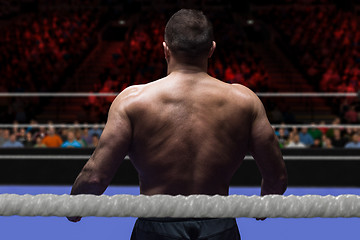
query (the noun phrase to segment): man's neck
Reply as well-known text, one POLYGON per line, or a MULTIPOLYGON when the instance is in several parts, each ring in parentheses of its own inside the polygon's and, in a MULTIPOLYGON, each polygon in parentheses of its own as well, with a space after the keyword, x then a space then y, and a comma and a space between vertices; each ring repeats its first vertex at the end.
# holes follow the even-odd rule
POLYGON ((168 69, 167 71, 168 75, 174 72, 182 73, 187 74, 206 73, 207 73, 208 66, 207 62, 196 65, 194 65, 178 63, 169 63, 168 65, 168 69))

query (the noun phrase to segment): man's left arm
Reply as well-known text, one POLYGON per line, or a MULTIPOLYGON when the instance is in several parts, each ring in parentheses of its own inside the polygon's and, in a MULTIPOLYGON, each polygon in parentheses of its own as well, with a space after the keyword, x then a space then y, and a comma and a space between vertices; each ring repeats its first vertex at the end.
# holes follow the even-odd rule
MULTIPOLYGON (((94 152, 76 179, 71 191, 71 195, 84 194, 88 194, 101 195, 106 189, 115 175, 118 168, 127 154, 131 143, 132 132, 131 124, 125 109, 125 107, 120 94, 113 102, 110 108, 106 125, 100 138, 99 143, 94 152)), ((69 220, 75 222, 80 221, 81 217, 68 217, 69 220)))

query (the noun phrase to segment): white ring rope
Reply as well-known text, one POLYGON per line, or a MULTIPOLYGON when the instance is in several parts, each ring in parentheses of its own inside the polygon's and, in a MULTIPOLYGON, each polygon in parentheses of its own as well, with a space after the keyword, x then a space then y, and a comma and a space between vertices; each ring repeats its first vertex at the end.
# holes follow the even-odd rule
POLYGON ((281 92, 275 93, 277 92, 272 93, 268 92, 270 93, 255 93, 260 97, 357 97, 359 96, 358 93, 352 92, 347 92, 343 93, 337 92, 293 92, 281 92))
POLYGON ((16 93, 4 92, 0 92, 0 97, 87 97, 91 96, 102 97, 108 97, 112 96, 116 97, 119 93, 114 92, 104 93, 81 92, 30 92, 16 93))
POLYGON ((45 194, 37 195, 0 194, 0 216, 7 216, 17 215, 22 216, 79 216, 116 217, 187 217, 202 218, 206 217, 215 218, 237 218, 241 217, 256 218, 313 218, 317 217, 328 218, 341 218, 360 217, 360 196, 355 195, 323 196, 314 195, 294 196, 269 195, 264 197, 254 196, 233 195, 227 196, 209 196, 205 195, 177 196, 159 195, 149 196, 141 195, 137 196, 129 195, 102 196, 88 195, 76 195, 78 196, 45 194))
POLYGON ((323 128, 342 129, 360 129, 360 125, 358 124, 272 124, 272 127, 277 129, 281 128, 285 129, 286 128, 290 129, 295 128, 323 128))
MULTIPOLYGON (((120 92, 110 92, 106 93, 92 92, 21 92, 23 93, 17 92, 0 92, 0 97, 87 97, 91 96, 102 97, 116 97, 120 92)), ((257 92, 256 94, 260 97, 359 97, 358 93, 354 92, 297 92, 257 92)))
POLYGON ((103 129, 105 126, 105 124, 71 124, 63 123, 55 124, 51 123, 45 124, 30 124, 32 123, 26 124, 11 123, 7 123, 5 124, 0 124, 0 129, 3 128, 29 128, 27 127, 36 128, 46 128, 50 127, 57 128, 98 128, 103 129))
MULTIPOLYGON (((5 160, 3 159, 10 160, 72 160, 88 160, 92 155, 60 155, 56 154, 52 155, 31 155, 33 154, 24 155, 16 154, 10 155, 0 154, 0 160, 5 160)), ((296 160, 300 160, 302 161, 307 160, 330 161, 360 161, 360 155, 337 155, 333 156, 325 155, 315 155, 317 156, 312 155, 306 156, 308 155, 299 156, 283 155, 283 159, 287 161, 296 160)), ((243 159, 247 161, 250 160, 254 160, 253 156, 247 155, 243 159)), ((124 160, 130 160, 129 156, 125 156, 124 160)))
MULTIPOLYGON (((54 124, 56 123, 40 124, 31 124, 7 123, 5 124, 0 124, 0 129, 5 128, 26 128, 30 127, 35 128, 41 128, 39 127, 46 128, 50 127, 59 128, 98 128, 103 129, 106 125, 102 123, 100 124, 94 123, 96 124, 76 124, 60 123, 54 124)), ((347 128, 354 129, 360 129, 360 125, 358 124, 272 124, 272 127, 277 129, 282 128, 292 129, 293 128, 331 128, 336 129, 334 128, 347 129, 347 128)))

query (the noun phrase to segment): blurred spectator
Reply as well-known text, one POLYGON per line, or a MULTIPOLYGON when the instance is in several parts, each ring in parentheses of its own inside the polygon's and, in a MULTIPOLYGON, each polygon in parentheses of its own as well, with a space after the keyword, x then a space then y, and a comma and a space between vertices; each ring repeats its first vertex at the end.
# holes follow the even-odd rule
POLYGON ((352 128, 346 128, 344 133, 343 138, 347 140, 347 141, 351 141, 351 140, 353 136, 356 132, 356 129, 352 128))
POLYGON ((5 141, 4 142, 3 135, 4 129, 0 129, 0 146, 2 146, 2 145, 5 141))
POLYGON ((88 146, 92 145, 92 137, 93 136, 89 135, 89 129, 86 127, 85 127, 82 132, 82 137, 86 143, 86 146, 88 146))
POLYGON ((26 132, 31 132, 33 134, 38 131, 38 122, 36 120, 32 119, 31 121, 30 119, 30 123, 26 130, 26 132))
POLYGON ((289 137, 289 129, 285 127, 285 123, 283 122, 282 121, 281 126, 278 131, 275 131, 275 134, 278 135, 279 135, 279 130, 282 129, 284 130, 284 135, 287 137, 289 137))
POLYGON ((87 144, 84 138, 83 138, 81 129, 77 129, 75 132, 75 137, 76 141, 80 143, 82 147, 86 147, 87 145, 87 144))
POLYGON ((0 131, 0 146, 1 146, 10 139, 10 130, 8 129, 3 129, 1 130, 0 131))
POLYGON ((310 134, 308 133, 308 129, 304 127, 305 128, 302 128, 300 133, 299 134, 300 142, 301 142, 307 146, 309 146, 313 145, 314 141, 314 140, 310 134))
POLYGON ((329 138, 325 136, 323 136, 323 138, 322 142, 323 148, 330 149, 334 147, 332 143, 332 140, 329 138))
POLYGON ((96 134, 100 137, 102 133, 103 130, 98 127, 99 126, 94 126, 93 128, 88 131, 88 133, 91 137, 92 136, 95 134, 96 134))
POLYGON ((63 142, 67 141, 68 135, 68 133, 70 130, 64 127, 62 127, 60 132, 61 132, 60 136, 63 142))
MULTIPOLYGON (((325 135, 329 129, 326 127, 319 127, 316 129, 319 129, 321 131, 322 135, 325 135)), ((320 123, 318 124, 322 125, 326 125, 326 122, 324 121, 320 121, 320 123)))
POLYGON ((21 142, 17 141, 16 136, 16 134, 15 133, 11 133, 10 136, 9 140, 5 142, 2 146, 4 148, 23 148, 24 146, 21 142))
POLYGON ((39 136, 38 135, 35 139, 35 143, 34 148, 46 148, 46 146, 43 142, 42 144, 42 138, 39 136))
POLYGON ((360 134, 357 133, 353 134, 352 139, 352 141, 347 143, 345 146, 345 148, 360 148, 359 135, 360 134))
POLYGON ((344 118, 346 122, 350 124, 354 124, 358 122, 358 115, 356 111, 355 110, 355 106, 351 105, 348 110, 345 114, 344 118))
POLYGON ((61 146, 63 142, 61 138, 56 132, 54 127, 50 126, 48 130, 48 134, 42 139, 42 143, 46 145, 47 147, 56 148, 61 146))
POLYGON ((348 140, 342 137, 341 130, 339 129, 334 129, 333 131, 334 135, 332 139, 331 137, 331 140, 333 147, 338 148, 342 148, 344 147, 348 140))
POLYGON ((299 134, 291 132, 293 133, 290 134, 289 143, 286 147, 289 148, 304 148, 307 146, 301 142, 300 143, 300 139, 299 134))
POLYGON ((41 137, 39 138, 44 139, 47 134, 46 132, 46 128, 44 126, 40 126, 40 127, 32 129, 33 134, 33 138, 36 139, 37 137, 41 137))
POLYGON ((336 117, 332 122, 331 124, 335 127, 333 128, 331 128, 327 129, 326 134, 325 134, 328 138, 332 139, 334 136, 334 129, 338 129, 338 127, 337 126, 341 124, 341 119, 338 117, 336 117))
MULTIPOLYGON (((314 140, 316 139, 320 139, 322 138, 322 134, 323 134, 321 130, 315 127, 311 127, 308 131, 308 132, 314 140)), ((315 123, 310 124, 313 125, 315 125, 315 123)))
POLYGON ((24 128, 21 128, 17 134, 17 140, 23 144, 24 146, 24 142, 26 141, 26 132, 24 128))
POLYGON ((75 139, 75 135, 74 131, 70 130, 69 132, 68 130, 67 137, 67 141, 64 142, 61 146, 61 147, 66 148, 80 148, 83 146, 75 139))
POLYGON ((322 144, 321 140, 317 138, 318 139, 314 139, 313 144, 309 147, 314 148, 322 148, 323 147, 322 144))
POLYGON ((25 148, 29 148, 34 147, 35 143, 32 137, 32 133, 31 132, 27 132, 26 135, 25 142, 24 140, 23 144, 25 148))
POLYGON ((99 142, 99 136, 97 134, 93 134, 92 137, 92 142, 89 146, 88 144, 89 147, 95 147, 93 148, 97 147, 97 146, 99 142))
POLYGON ((286 135, 286 132, 284 128, 280 128, 277 132, 277 135, 280 146, 283 147, 287 144, 288 139, 288 135, 286 135))

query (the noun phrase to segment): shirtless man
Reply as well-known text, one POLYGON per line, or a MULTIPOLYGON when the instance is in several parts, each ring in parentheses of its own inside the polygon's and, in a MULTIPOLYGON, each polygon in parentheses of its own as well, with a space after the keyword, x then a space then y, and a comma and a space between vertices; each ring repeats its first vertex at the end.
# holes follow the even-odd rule
MULTIPOLYGON (((230 180, 248 152, 252 154, 262 175, 261 195, 272 194, 283 194, 287 186, 287 173, 275 134, 268 120, 262 103, 252 91, 242 85, 228 84, 211 77, 207 73, 208 61, 215 49, 211 24, 201 12, 193 10, 180 10, 166 23, 164 49, 168 67, 168 77, 144 85, 128 87, 114 101, 109 111, 108 120, 97 148, 75 181, 71 194, 102 194, 110 183, 127 153, 139 175, 140 193, 147 195, 161 194, 178 195, 204 194, 211 195, 228 195, 230 180)), ((235 219, 154 219, 137 219, 131 239, 202 239, 211 235, 213 239, 240 239, 235 219)), ((69 217, 69 221, 79 221, 81 217, 69 217)))

